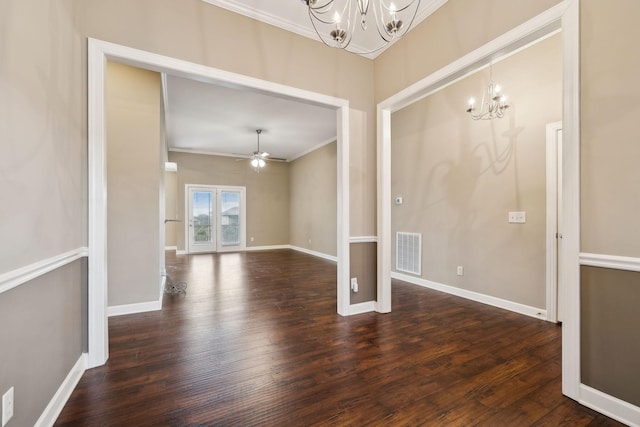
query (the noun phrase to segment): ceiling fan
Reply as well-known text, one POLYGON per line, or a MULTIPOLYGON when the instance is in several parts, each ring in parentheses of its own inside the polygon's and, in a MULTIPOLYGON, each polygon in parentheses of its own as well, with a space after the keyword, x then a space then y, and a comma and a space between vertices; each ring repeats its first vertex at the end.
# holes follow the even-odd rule
POLYGON ((250 158, 250 162, 252 167, 258 171, 266 165, 266 159, 268 159, 270 154, 267 152, 260 151, 260 134, 262 133, 262 129, 256 129, 257 137, 257 150, 253 152, 250 158))

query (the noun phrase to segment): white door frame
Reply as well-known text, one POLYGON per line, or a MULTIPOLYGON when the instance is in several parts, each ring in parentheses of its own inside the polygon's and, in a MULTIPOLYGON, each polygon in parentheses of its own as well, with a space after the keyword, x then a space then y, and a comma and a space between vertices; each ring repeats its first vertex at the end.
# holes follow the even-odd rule
POLYGON ((560 226, 561 220, 561 196, 562 192, 558 190, 562 175, 559 163, 558 147, 561 142, 558 137, 558 132, 562 132, 562 121, 547 124, 546 129, 546 310, 547 320, 551 322, 558 322, 558 304, 560 299, 558 293, 558 246, 560 242, 561 230, 560 226))
POLYGON ((87 364, 89 368, 103 365, 108 357, 107 282, 107 223, 106 156, 105 77, 107 59, 172 75, 268 93, 334 108, 337 115, 337 312, 342 315, 350 315, 349 255, 349 100, 334 97, 221 70, 198 64, 95 39, 88 38, 88 245, 89 249, 88 270, 88 355, 87 364))
POLYGON ((579 295, 580 201, 580 177, 579 173, 580 151, 580 128, 579 113, 580 107, 579 38, 579 0, 565 0, 548 10, 379 103, 377 107, 378 215, 378 286, 376 310, 380 312, 391 312, 391 249, 393 243, 391 233, 391 114, 461 79, 493 61, 514 53, 539 40, 562 30, 563 44, 563 192, 562 221, 564 225, 562 246, 559 260, 562 266, 560 280, 566 298, 562 339, 562 388, 565 395, 578 400, 580 396, 580 328, 579 295))
POLYGON ((220 252, 241 251, 246 249, 246 187, 240 186, 210 185, 185 184, 185 205, 184 203, 185 212, 184 216, 185 220, 184 228, 185 238, 185 249, 188 255, 190 252, 189 222, 190 222, 189 210, 190 206, 190 197, 189 190, 193 188, 200 188, 214 190, 216 194, 215 231, 216 240, 215 251, 220 252), (220 195, 220 191, 237 191, 241 193, 241 197, 240 216, 242 225, 240 231, 240 241, 239 245, 226 248, 220 244, 220 237, 221 228, 219 211, 220 195))

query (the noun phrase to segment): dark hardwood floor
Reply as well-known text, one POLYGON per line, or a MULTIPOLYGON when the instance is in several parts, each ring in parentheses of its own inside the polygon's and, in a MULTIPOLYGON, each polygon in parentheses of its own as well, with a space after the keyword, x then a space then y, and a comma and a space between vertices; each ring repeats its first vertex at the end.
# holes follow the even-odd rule
POLYGON ((177 256, 167 253, 167 270, 173 281, 188 281, 187 295, 165 295, 163 311, 110 318, 110 358, 105 366, 87 371, 58 419, 57 426, 255 426, 349 425, 432 426, 612 426, 620 424, 561 395, 560 326, 397 281, 393 282, 393 312, 389 314, 364 314, 346 318, 336 315, 336 264, 293 251, 281 251, 177 256))

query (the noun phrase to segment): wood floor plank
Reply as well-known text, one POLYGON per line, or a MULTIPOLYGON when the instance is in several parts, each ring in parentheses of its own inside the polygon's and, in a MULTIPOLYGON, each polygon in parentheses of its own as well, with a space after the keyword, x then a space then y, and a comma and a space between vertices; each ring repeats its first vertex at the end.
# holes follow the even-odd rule
POLYGON ((561 395, 560 362, 561 327, 549 323, 394 280, 393 285, 393 311, 388 314, 367 313, 347 318, 336 314, 336 264, 291 250, 274 251, 177 256, 167 251, 167 271, 174 282, 187 281, 186 295, 165 295, 162 311, 109 318, 110 357, 106 365, 86 372, 57 420, 56 426, 350 426, 373 425, 398 426, 496 426, 551 425, 614 426, 620 424, 561 395))

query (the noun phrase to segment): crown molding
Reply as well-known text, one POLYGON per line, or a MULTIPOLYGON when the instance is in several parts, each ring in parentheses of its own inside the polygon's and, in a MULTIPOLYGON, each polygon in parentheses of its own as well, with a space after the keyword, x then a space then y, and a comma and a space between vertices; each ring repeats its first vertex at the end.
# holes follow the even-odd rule
MULTIPOLYGON (((283 18, 251 6, 240 4, 236 1, 232 0, 201 0, 204 2, 231 11, 285 30, 314 40, 322 43, 314 29, 309 25, 303 25, 288 19, 283 18)), ((417 13, 412 26, 414 28, 441 7, 449 0, 422 0, 421 4, 428 4, 417 13)), ((359 55, 373 60, 400 39, 396 39, 384 47, 372 53, 364 54, 359 55)), ((358 51, 366 51, 371 49, 358 45, 353 45, 358 51)))

